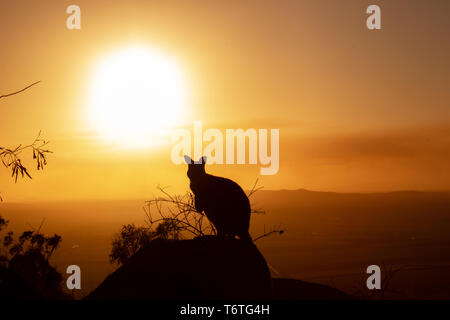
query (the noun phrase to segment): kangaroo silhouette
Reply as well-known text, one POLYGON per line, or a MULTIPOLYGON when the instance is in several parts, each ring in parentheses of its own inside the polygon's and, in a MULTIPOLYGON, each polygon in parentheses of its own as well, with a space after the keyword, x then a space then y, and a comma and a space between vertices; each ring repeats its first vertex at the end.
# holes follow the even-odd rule
POLYGON ((196 211, 200 212, 204 211, 206 217, 210 220, 217 230, 217 236, 221 238, 225 238, 229 237, 233 238, 237 235, 242 240, 252 241, 248 231, 250 220, 250 205, 248 197, 239 185, 235 182, 229 179, 208 174, 205 172, 206 156, 199 159, 196 163, 188 156, 184 156, 185 161, 188 165, 187 175, 190 180, 190 187, 194 195, 195 205, 196 211))

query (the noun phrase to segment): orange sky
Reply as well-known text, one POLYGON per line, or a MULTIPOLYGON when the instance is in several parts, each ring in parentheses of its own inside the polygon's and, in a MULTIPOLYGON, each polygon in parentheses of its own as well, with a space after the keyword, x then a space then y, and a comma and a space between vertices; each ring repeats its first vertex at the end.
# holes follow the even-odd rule
POLYGON ((6 169, 0 170, 0 192, 7 201, 138 198, 151 196, 156 185, 169 185, 178 190, 189 187, 184 166, 175 166, 170 159, 170 145, 138 151, 122 151, 96 138, 87 123, 85 102, 94 66, 110 53, 136 44, 153 47, 175 59, 181 67, 189 89, 187 125, 195 119, 202 120, 205 128, 280 128, 280 171, 274 176, 259 176, 259 166, 213 165, 206 168, 209 172, 233 178, 248 189, 258 177, 266 189, 297 188, 340 191, 377 191, 407 189, 450 189, 450 91, 448 77, 450 69, 449 1, 389 1, 286 1, 91 1, 76 1, 81 8, 82 30, 66 30, 66 9, 73 1, 52 0, 38 1, 0 1, 0 25, 2 44, 0 55, 0 93, 12 92, 36 80, 43 80, 40 84, 19 95, 0 100, 0 145, 9 146, 32 141, 39 130, 49 139, 54 152, 44 173, 32 170, 33 180, 13 183, 6 169), (382 31, 368 31, 365 26, 365 8, 374 2, 382 8, 382 31))

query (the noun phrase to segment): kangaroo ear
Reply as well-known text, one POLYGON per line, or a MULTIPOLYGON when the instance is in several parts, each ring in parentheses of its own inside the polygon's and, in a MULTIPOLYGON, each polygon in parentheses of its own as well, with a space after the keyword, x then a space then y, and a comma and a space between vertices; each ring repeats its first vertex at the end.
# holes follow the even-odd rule
POLYGON ((202 164, 206 164, 207 160, 207 158, 208 157, 204 156, 200 159, 202 164))
POLYGON ((185 155, 184 156, 185 162, 188 164, 192 164, 193 162, 191 158, 189 156, 185 155))

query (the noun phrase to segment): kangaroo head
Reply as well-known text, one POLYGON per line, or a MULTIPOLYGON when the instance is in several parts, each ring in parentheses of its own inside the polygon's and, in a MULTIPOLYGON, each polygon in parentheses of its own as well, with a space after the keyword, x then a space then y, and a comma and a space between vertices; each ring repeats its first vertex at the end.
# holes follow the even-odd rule
POLYGON ((185 161, 188 165, 188 167, 187 176, 192 180, 197 178, 205 174, 206 174, 205 169, 205 165, 207 160, 206 156, 201 157, 197 162, 193 161, 189 156, 185 155, 184 157, 185 161))

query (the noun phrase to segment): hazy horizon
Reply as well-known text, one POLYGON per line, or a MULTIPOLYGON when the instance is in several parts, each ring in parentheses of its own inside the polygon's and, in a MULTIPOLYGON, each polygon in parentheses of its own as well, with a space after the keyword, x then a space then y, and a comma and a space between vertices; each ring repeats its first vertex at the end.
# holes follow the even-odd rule
MULTIPOLYGON (((113 199, 107 198, 85 199, 78 199, 74 198, 50 200, 40 199, 9 201, 5 199, 0 203, 0 207, 3 204, 47 204, 70 203, 84 203, 107 202, 116 202, 139 201, 143 203, 153 197, 157 193, 157 189, 155 187, 155 193, 146 197, 125 198, 117 197, 113 199)), ((340 192, 329 190, 313 190, 301 188, 296 189, 280 189, 276 190, 262 189, 257 192, 299 192, 297 191, 304 192, 326 194, 349 195, 377 195, 390 194, 413 193, 436 194, 450 194, 450 190, 397 190, 385 191, 363 192, 340 192)), ((174 191, 170 187, 167 191, 174 191)), ((247 193, 251 190, 244 190, 247 193)), ((186 192, 190 192, 189 190, 185 190, 186 192)))

